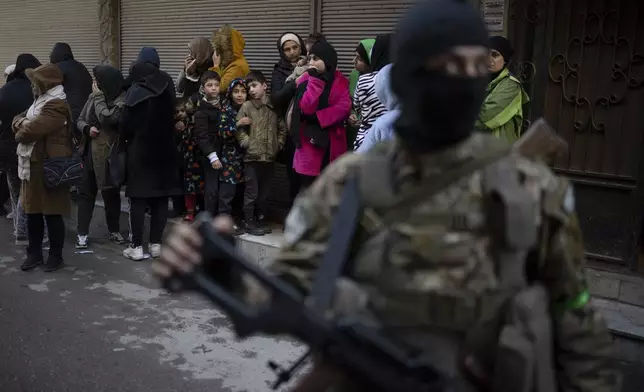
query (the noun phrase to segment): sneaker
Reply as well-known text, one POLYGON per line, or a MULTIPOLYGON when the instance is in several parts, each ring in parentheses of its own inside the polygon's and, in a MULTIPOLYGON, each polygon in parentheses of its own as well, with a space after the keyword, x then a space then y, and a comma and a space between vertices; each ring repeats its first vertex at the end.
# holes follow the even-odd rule
POLYGON ((47 272, 53 272, 60 269, 64 267, 64 263, 62 257, 58 256, 50 255, 45 265, 44 271, 47 272))
POLYGON ((21 270, 24 271, 28 271, 33 269, 43 264, 43 260, 42 256, 38 257, 34 257, 34 256, 28 254, 26 259, 21 266, 21 270))
POLYGON ((145 257, 142 246, 135 247, 131 246, 130 246, 123 251, 123 256, 128 259, 135 261, 141 261, 145 259, 145 257))
POLYGON ((240 225, 236 223, 233 226, 233 235, 236 236, 240 236, 246 233, 246 230, 240 225))
POLYGON ((123 235, 119 232, 109 233, 109 240, 114 243, 120 245, 125 244, 126 242, 126 240, 123 235))
POLYGON ((16 236, 15 245, 20 246, 25 246, 29 245, 29 242, 27 237, 25 236, 16 236))
POLYGON ((77 248, 75 249, 87 249, 88 247, 88 236, 86 235, 77 235, 77 239, 75 247, 77 248))
POLYGON ((151 257, 154 258, 159 258, 161 253, 161 245, 159 244, 149 244, 149 252, 151 257))

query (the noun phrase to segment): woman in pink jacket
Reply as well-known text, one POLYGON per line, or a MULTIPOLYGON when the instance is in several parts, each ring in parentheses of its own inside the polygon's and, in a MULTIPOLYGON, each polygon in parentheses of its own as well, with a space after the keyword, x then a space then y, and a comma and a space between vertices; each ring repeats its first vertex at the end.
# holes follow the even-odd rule
POLYGON ((318 42, 311 49, 309 56, 309 70, 298 79, 296 94, 290 112, 287 117, 290 121, 288 125, 292 133, 296 148, 293 164, 294 170, 301 176, 301 187, 308 187, 328 164, 347 151, 345 121, 350 116, 351 106, 348 79, 337 70, 337 53, 331 45, 325 42, 318 42))

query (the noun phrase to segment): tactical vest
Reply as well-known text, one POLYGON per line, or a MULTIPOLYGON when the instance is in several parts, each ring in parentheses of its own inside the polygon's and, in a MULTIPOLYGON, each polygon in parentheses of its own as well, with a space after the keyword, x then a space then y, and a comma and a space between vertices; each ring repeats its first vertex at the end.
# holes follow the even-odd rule
POLYGON ((406 192, 394 193, 391 174, 393 150, 392 143, 383 143, 371 149, 358 168, 360 195, 364 208, 361 225, 365 231, 359 234, 360 249, 355 250, 352 277, 363 285, 369 296, 373 313, 393 338, 418 349, 442 372, 459 384, 455 391, 489 390, 497 392, 549 392, 557 390, 553 362, 553 342, 548 294, 543 286, 525 281, 529 251, 539 248, 540 204, 524 187, 509 148, 500 144, 458 167, 445 171, 430 184, 419 185, 406 192), (469 194, 471 181, 481 184, 476 196, 469 194))

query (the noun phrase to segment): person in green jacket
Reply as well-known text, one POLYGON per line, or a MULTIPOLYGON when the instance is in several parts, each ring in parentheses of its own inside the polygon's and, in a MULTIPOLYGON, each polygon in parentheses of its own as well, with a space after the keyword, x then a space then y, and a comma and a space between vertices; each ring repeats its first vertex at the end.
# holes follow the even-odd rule
MULTIPOLYGON (((372 49, 375 43, 375 38, 361 40, 356 49, 356 55, 354 59, 354 68, 350 75, 350 84, 349 89, 352 100, 359 77, 364 74, 371 72, 371 59, 372 49)), ((353 150, 353 145, 355 141, 360 124, 360 119, 353 109, 352 113, 348 121, 347 132, 347 144, 349 151, 353 150)))
POLYGON ((486 97, 483 103, 477 123, 475 128, 480 131, 493 133, 496 137, 505 139, 512 143, 519 138, 522 129, 523 119, 523 106, 530 101, 520 81, 511 73, 507 67, 514 53, 512 46, 506 38, 499 36, 494 36, 490 39, 490 61, 489 65, 490 81, 486 89, 486 97))

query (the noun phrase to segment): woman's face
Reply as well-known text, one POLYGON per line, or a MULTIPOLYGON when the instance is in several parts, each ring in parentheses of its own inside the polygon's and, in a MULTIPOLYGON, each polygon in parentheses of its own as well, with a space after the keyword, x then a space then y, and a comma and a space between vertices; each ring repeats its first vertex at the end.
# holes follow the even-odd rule
POLYGON ((368 73, 369 71, 369 67, 363 58, 362 58, 358 52, 355 53, 354 62, 354 66, 357 71, 362 74, 364 73, 368 73))
POLYGON ((233 102, 237 105, 242 105, 247 99, 247 92, 245 88, 241 85, 237 85, 233 88, 232 93, 232 98, 233 102))
POLYGON ((299 44, 293 41, 288 41, 284 42, 283 49, 284 55, 291 63, 297 61, 299 57, 301 54, 301 48, 299 44))
POLYGON ((496 50, 492 49, 491 48, 489 56, 489 62, 488 69, 490 73, 496 73, 501 71, 505 66, 505 60, 501 53, 496 50))
POLYGON ((326 66, 323 60, 315 55, 316 54, 311 54, 309 57, 309 64, 311 67, 315 67, 320 73, 325 72, 326 68, 326 66))

